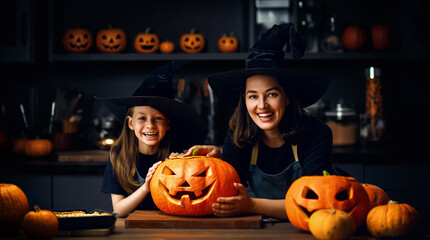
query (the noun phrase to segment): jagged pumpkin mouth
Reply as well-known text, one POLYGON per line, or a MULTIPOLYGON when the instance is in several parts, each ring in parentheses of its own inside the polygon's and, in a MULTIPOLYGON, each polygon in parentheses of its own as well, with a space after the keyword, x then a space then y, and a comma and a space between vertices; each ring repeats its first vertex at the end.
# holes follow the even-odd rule
POLYGON ((69 47, 78 49, 83 48, 87 48, 88 44, 88 43, 83 44, 79 45, 71 43, 68 44, 71 46, 69 47))
POLYGON ((118 49, 120 46, 120 44, 111 46, 103 44, 102 45, 105 49, 114 50, 118 49))
POLYGON ((181 207, 184 207, 184 202, 189 199, 192 205, 193 204, 198 203, 203 201, 207 199, 208 197, 213 191, 216 181, 213 182, 213 183, 201 190, 201 193, 197 194, 193 191, 178 191, 173 195, 169 194, 169 190, 160 180, 159 184, 162 191, 165 196, 169 201, 174 203, 177 205, 181 205, 181 207))

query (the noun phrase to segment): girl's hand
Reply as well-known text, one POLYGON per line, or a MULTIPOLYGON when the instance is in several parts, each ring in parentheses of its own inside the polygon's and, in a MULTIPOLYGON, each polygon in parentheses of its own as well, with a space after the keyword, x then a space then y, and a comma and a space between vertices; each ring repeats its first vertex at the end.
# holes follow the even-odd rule
POLYGON ((181 157, 188 157, 186 156, 196 155, 203 156, 220 158, 221 156, 221 149, 218 147, 214 145, 196 145, 192 147, 185 153, 181 155, 183 156, 181 157))
POLYGON ((160 161, 153 164, 153 166, 148 169, 148 172, 145 178, 145 183, 143 184, 144 186, 145 184, 149 191, 149 183, 152 178, 154 173, 158 167, 162 162, 163 161, 160 161))
POLYGON ((252 212, 253 206, 253 201, 248 195, 247 189, 243 185, 239 183, 234 183, 234 187, 239 191, 237 196, 229 197, 221 197, 217 199, 217 203, 212 204, 212 209, 215 216, 224 217, 237 215, 244 214, 252 212))

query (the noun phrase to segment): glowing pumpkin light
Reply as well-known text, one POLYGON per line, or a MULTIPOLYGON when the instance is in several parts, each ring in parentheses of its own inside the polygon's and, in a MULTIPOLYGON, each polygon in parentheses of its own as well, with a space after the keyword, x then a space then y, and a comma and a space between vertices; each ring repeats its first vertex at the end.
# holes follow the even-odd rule
POLYGON ((126 35, 124 30, 119 28, 112 28, 111 26, 107 29, 102 29, 97 33, 96 40, 96 45, 99 51, 105 53, 117 53, 122 52, 125 48, 127 44, 127 40, 126 35))
POLYGON ((189 32, 191 33, 184 34, 181 36, 180 41, 180 46, 183 52, 188 53, 197 53, 203 51, 203 50, 205 46, 205 40, 204 36, 200 33, 197 33, 194 28, 189 32))
POLYGON ((140 53, 152 53, 156 52, 159 48, 160 42, 158 37, 155 33, 151 33, 151 28, 147 28, 144 33, 141 33, 136 36, 134 43, 135 50, 140 53))
POLYGON ((62 41, 63 47, 66 52, 75 53, 83 53, 89 51, 93 45, 93 38, 91 33, 88 29, 80 28, 72 28, 66 30, 63 35, 62 41))
POLYGON ((212 206, 218 197, 225 197, 237 195, 237 191, 234 185, 235 182, 239 183, 240 179, 237 173, 231 165, 221 159, 203 156, 190 156, 192 157, 174 158, 168 159, 159 165, 151 180, 150 187, 151 194, 155 204, 163 212, 174 215, 193 216, 213 215, 212 206))
POLYGON ((366 216, 370 209, 370 205, 368 196, 363 186, 352 177, 347 177, 331 175, 332 176, 305 176, 294 181, 287 192, 285 199, 285 207, 287 215, 291 223, 297 228, 304 231, 309 231, 309 217, 316 211, 322 209, 334 209, 347 212, 353 218, 357 228, 361 226, 366 220, 366 216))

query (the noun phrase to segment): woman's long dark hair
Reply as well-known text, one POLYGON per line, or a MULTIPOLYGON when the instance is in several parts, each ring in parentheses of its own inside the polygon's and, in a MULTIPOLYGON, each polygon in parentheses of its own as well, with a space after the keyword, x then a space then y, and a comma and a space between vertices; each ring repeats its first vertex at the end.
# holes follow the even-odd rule
MULTIPOLYGON (((242 91, 238 104, 229 122, 229 130, 233 132, 232 139, 234 144, 239 147, 243 147, 248 144, 254 145, 256 142, 260 141, 263 133, 261 129, 257 126, 249 115, 246 107, 244 91, 242 91)), ((300 120, 303 116, 307 116, 307 113, 302 109, 293 92, 291 87, 283 85, 286 96, 289 100, 289 104, 286 108, 278 128, 282 138, 287 143, 294 143, 297 141, 296 136, 302 129, 300 129, 300 120)))

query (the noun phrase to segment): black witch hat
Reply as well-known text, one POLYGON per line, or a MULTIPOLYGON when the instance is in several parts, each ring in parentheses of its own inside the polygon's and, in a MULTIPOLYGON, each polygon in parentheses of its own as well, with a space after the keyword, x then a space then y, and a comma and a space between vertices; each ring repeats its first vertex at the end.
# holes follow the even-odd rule
POLYGON ((173 149, 177 151, 185 149, 197 144, 202 144, 207 134, 207 128, 201 116, 190 106, 174 99, 172 84, 172 80, 175 74, 187 61, 173 61, 155 70, 151 75, 144 79, 142 83, 131 96, 112 98, 95 98, 104 102, 109 109, 120 122, 124 121, 129 108, 135 106, 149 106, 163 113, 170 121, 170 133, 172 137, 172 143, 180 149, 173 149))
POLYGON ((304 55, 306 44, 306 38, 300 33, 295 30, 293 24, 287 24, 275 25, 261 36, 251 49, 246 60, 246 65, 245 69, 219 73, 212 75, 208 77, 209 83, 218 98, 224 102, 231 106, 236 107, 240 96, 245 87, 245 83, 247 78, 254 75, 267 75, 276 77, 281 85, 285 88, 287 84, 292 88, 299 102, 301 107, 306 107, 311 105, 321 98, 327 89, 329 82, 328 77, 319 73, 295 70, 288 68, 284 59, 284 53, 283 48, 288 43, 291 49, 293 58, 298 59, 304 55))

